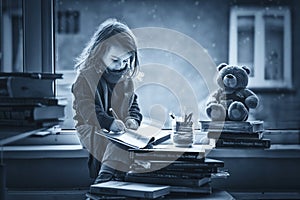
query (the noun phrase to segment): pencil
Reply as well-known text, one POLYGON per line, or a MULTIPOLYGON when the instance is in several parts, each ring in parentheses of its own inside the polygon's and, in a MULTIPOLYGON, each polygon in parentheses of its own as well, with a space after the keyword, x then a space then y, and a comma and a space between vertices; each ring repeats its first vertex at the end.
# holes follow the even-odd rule
POLYGON ((119 118, 115 112, 112 108, 109 108, 109 111, 112 112, 112 113, 114 117, 114 118, 119 119, 119 118))

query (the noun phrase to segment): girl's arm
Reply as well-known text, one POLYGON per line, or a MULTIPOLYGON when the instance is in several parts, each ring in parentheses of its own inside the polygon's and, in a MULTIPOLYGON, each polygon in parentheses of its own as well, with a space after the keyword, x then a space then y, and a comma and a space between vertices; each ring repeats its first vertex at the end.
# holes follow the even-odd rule
POLYGON ((142 119, 142 114, 140 113, 140 109, 138 104, 137 101, 137 95, 135 94, 133 94, 133 100, 131 105, 129 109, 128 116, 125 121, 128 119, 135 119, 138 123, 140 126, 142 119))
POLYGON ((80 121, 79 123, 83 123, 92 125, 109 130, 110 127, 114 119, 114 118, 108 115, 105 111, 103 107, 103 103, 101 100, 100 95, 94 95, 89 88, 90 88, 88 84, 84 78, 80 78, 73 84, 72 88, 72 92, 74 96, 74 100, 73 107, 76 112, 76 117, 75 115, 74 119, 80 121))

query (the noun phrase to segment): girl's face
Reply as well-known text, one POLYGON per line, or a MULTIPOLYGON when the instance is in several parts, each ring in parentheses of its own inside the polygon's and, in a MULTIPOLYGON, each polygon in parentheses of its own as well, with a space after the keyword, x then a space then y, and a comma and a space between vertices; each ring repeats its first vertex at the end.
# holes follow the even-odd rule
POLYGON ((113 71, 116 71, 121 70, 127 67, 129 67, 132 55, 133 54, 120 45, 113 45, 109 47, 108 47, 103 57, 103 61, 107 68, 108 68, 113 71))

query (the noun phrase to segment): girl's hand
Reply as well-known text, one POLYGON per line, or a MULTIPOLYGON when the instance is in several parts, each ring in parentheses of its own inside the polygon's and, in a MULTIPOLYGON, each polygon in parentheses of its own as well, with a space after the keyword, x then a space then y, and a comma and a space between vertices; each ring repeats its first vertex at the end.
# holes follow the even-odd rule
POLYGON ((125 131, 125 124, 120 120, 115 119, 111 125, 110 127, 110 131, 115 132, 121 132, 125 131))
POLYGON ((126 128, 130 129, 137 130, 139 126, 137 121, 134 119, 127 119, 125 123, 126 128))

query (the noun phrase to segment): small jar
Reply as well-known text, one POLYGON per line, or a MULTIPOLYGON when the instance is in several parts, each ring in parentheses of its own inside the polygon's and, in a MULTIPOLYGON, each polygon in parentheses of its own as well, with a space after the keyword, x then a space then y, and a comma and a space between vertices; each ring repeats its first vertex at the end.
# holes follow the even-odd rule
POLYGON ((178 121, 173 125, 172 130, 171 138, 174 145, 174 146, 179 147, 190 147, 193 145, 194 141, 193 123, 189 123, 181 122, 178 121))

